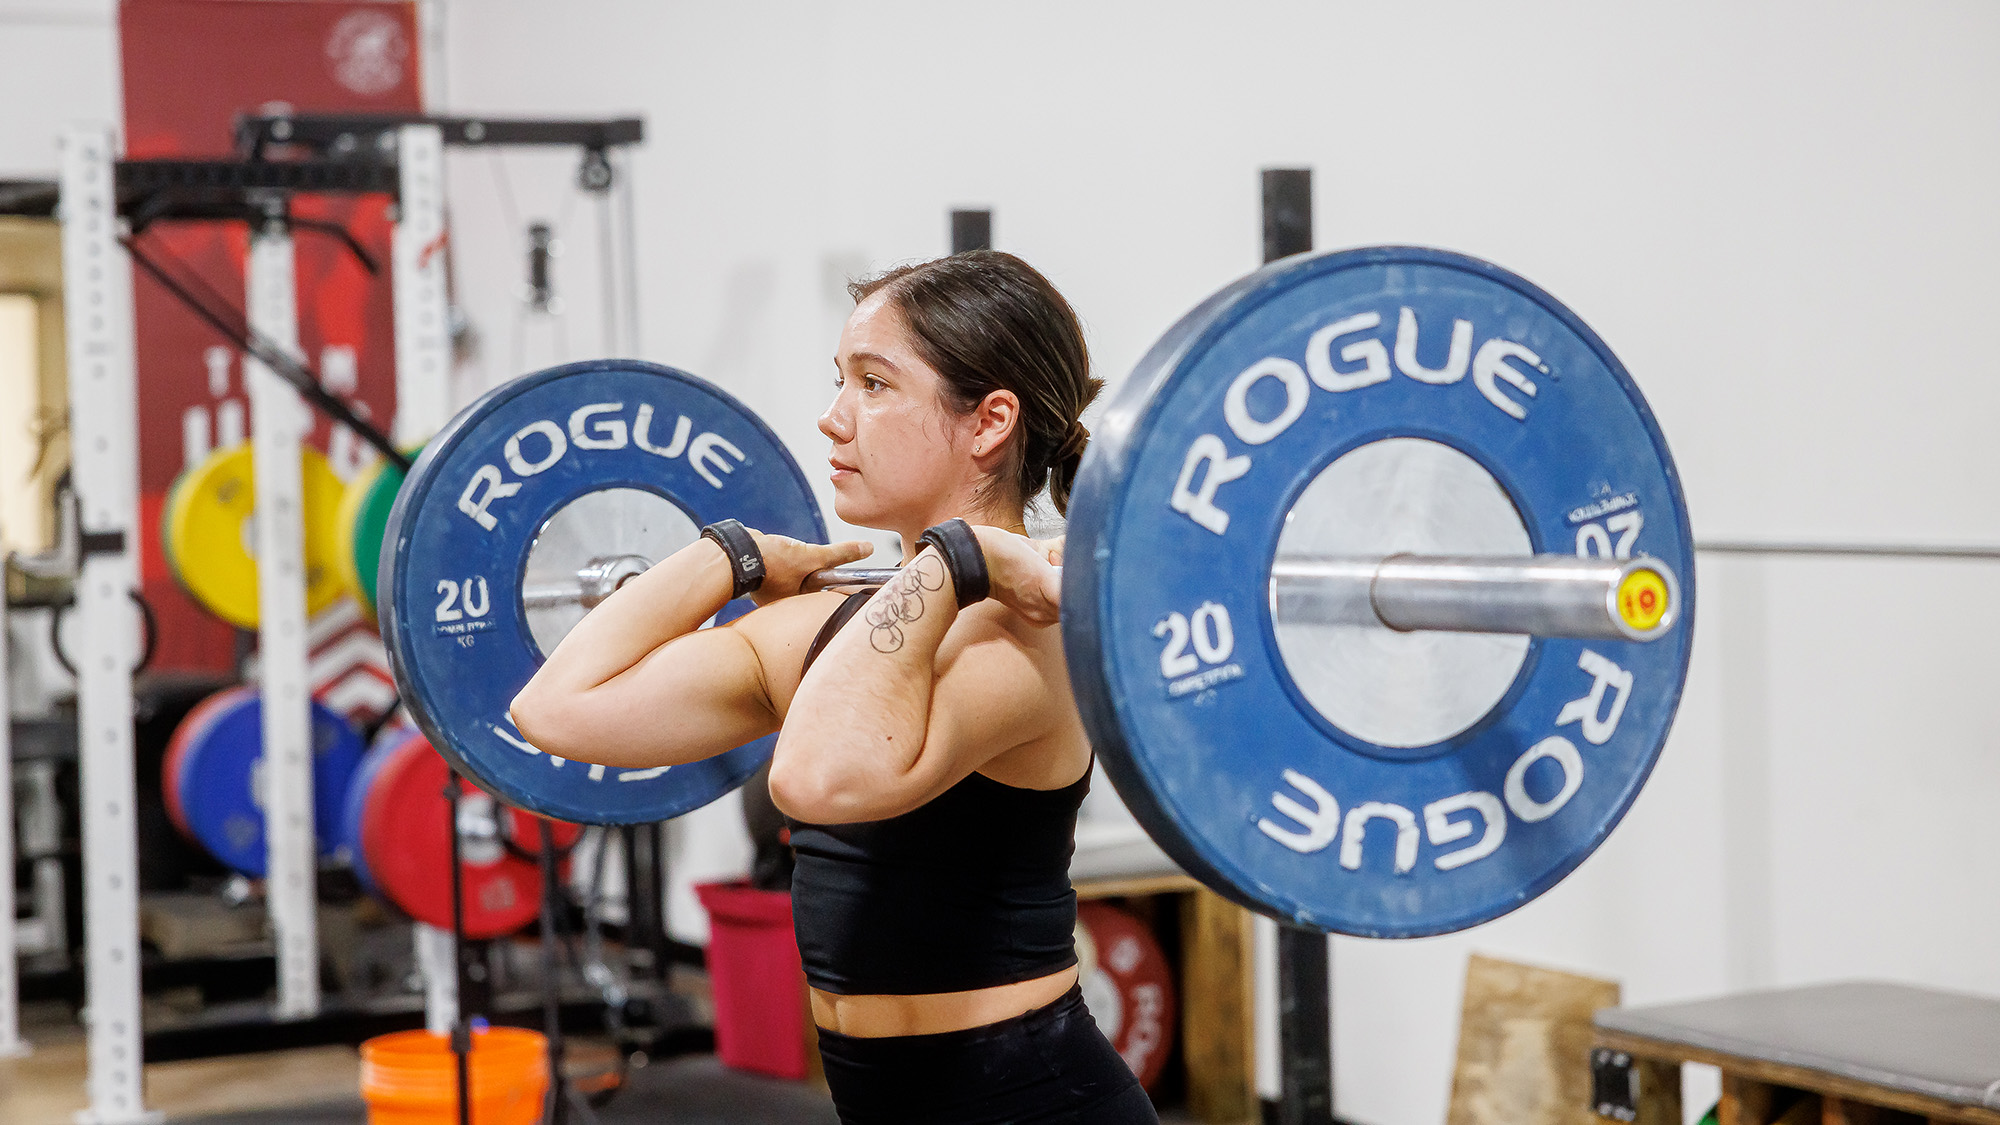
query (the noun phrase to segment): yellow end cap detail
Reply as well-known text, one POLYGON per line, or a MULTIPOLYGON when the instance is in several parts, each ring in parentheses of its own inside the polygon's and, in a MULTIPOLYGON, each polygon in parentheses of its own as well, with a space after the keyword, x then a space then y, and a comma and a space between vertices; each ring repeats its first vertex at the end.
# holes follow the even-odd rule
POLYGON ((1632 571, 1620 583, 1617 594, 1618 614, 1628 626, 1641 632, 1650 631, 1658 627, 1669 611, 1669 590, 1666 580, 1658 571, 1648 568, 1640 568, 1632 571))

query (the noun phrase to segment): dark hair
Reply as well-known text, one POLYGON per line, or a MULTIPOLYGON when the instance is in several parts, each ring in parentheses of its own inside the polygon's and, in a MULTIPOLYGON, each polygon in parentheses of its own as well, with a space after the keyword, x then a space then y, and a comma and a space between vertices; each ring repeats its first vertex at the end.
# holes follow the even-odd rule
POLYGON ((958 414, 970 413, 991 391, 1010 390, 1021 400, 1021 414, 1009 443, 1008 473, 1024 505, 1047 484, 1057 512, 1066 514, 1071 490, 1089 434, 1077 418, 1104 385, 1089 374, 1089 358, 1081 327, 1073 308, 1044 276, 1014 254, 979 249, 897 268, 850 283, 848 290, 857 303, 881 291, 901 315, 922 358, 943 378, 946 404, 958 414))

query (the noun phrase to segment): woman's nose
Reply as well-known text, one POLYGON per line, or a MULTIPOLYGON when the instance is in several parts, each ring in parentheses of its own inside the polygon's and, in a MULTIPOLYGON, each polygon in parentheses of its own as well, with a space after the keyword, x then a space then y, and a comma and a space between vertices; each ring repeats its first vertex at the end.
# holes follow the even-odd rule
POLYGON ((818 428, 823 435, 836 442, 845 442, 851 439, 852 431, 851 421, 844 407, 846 397, 845 393, 838 393, 818 420, 818 428))

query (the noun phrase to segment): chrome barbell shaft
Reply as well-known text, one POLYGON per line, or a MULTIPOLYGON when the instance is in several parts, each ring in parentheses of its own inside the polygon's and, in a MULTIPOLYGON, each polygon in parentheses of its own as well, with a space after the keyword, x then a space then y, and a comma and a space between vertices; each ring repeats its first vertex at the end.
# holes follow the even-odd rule
MULTIPOLYGON (((1272 567, 1269 597, 1279 622, 1385 627, 1401 631, 1444 631, 1610 640, 1653 640, 1669 631, 1679 616, 1679 584, 1671 569, 1655 558, 1617 560, 1552 554, 1521 557, 1478 556, 1458 557, 1398 555, 1385 558, 1280 558, 1272 567), (1622 595, 1647 596, 1660 604, 1621 605, 1622 595)), ((576 586, 524 590, 523 600, 532 607, 574 602, 591 607, 645 567, 634 556, 603 560, 578 575, 576 586)), ((879 588, 898 572, 897 568, 843 567, 815 572, 801 584, 804 591, 879 588)))
POLYGON ((816 572, 808 576, 801 585, 802 592, 811 592, 830 589, 845 589, 856 590, 879 587, 885 584, 901 570, 897 567, 840 567, 816 572))
MULTIPOLYGON (((1557 555, 1518 557, 1442 557, 1401 555, 1384 558, 1286 558, 1273 565, 1271 587, 1272 608, 1280 621, 1385 627, 1402 631, 1440 631, 1511 634, 1610 640, 1652 640, 1670 630, 1678 616, 1678 582, 1669 567, 1655 559, 1613 560, 1557 555), (1660 606, 1630 607, 1621 613, 1620 594, 1640 571, 1657 576, 1657 584, 1640 580, 1636 597, 1650 587, 1660 606)), ((843 567, 817 572, 804 582, 805 590, 880 586, 896 573, 896 569, 843 567)))

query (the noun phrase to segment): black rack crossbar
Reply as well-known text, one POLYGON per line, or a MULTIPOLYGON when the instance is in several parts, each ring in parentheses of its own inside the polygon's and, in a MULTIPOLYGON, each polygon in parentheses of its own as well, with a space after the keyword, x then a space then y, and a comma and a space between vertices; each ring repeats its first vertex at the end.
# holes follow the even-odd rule
POLYGON ((160 192, 229 193, 264 191, 333 194, 395 193, 400 185, 395 165, 374 161, 274 161, 149 159, 118 161, 114 168, 120 197, 160 192))
POLYGON ((645 125, 640 117, 602 120, 476 117, 354 113, 304 113, 284 115, 240 116, 235 127, 238 152, 257 159, 271 146, 298 146, 317 153, 362 154, 393 148, 381 139, 403 125, 429 124, 438 126, 447 146, 573 146, 596 151, 643 141, 645 125))
POLYGON ((54 216, 59 199, 59 184, 52 180, 0 180, 0 215, 46 218, 54 216))

